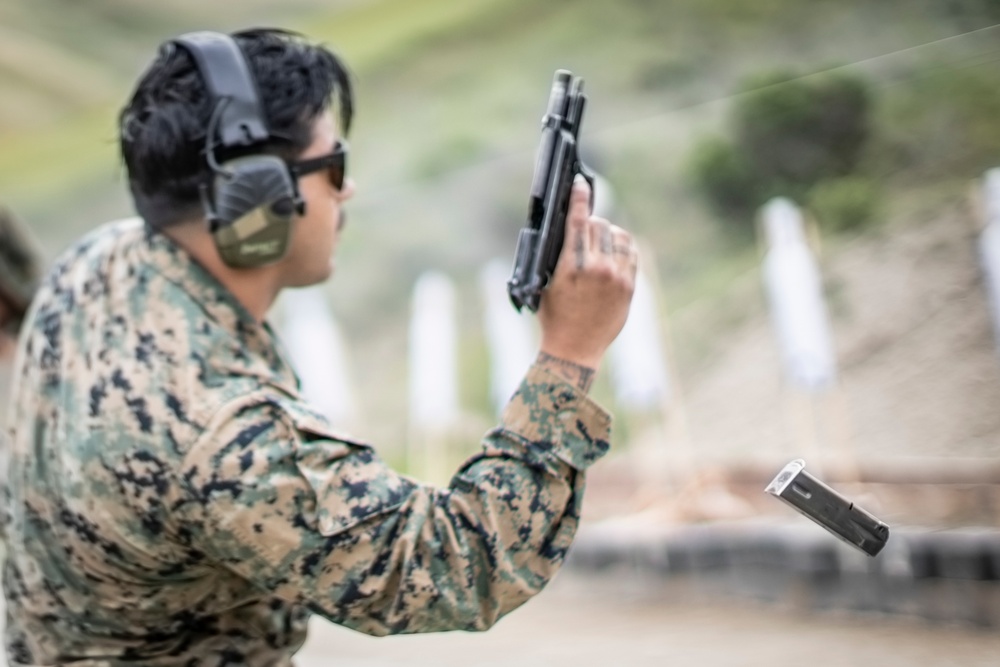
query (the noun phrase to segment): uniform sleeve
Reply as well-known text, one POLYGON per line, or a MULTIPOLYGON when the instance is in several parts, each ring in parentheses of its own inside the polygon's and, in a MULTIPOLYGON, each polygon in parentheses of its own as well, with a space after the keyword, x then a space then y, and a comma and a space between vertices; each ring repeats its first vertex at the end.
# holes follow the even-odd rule
POLYGON ((220 416, 187 457, 182 477, 189 497, 186 531, 195 547, 255 585, 302 605, 334 622, 373 635, 458 630, 482 630, 541 590, 562 562, 578 525, 584 485, 584 470, 608 450, 610 417, 579 391, 539 367, 532 367, 504 412, 500 425, 484 437, 481 451, 462 466, 447 488, 435 488, 394 473, 370 447, 332 435, 324 421, 300 406, 251 397, 220 416))

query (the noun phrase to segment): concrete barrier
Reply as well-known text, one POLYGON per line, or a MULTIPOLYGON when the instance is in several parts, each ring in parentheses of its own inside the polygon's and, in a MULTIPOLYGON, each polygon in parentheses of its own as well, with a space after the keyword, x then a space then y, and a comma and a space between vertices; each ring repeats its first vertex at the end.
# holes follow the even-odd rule
POLYGON ((615 526, 611 521, 583 526, 566 560, 569 568, 595 571, 621 566, 661 578, 700 595, 741 598, 817 612, 842 612, 919 617, 933 623, 959 624, 1000 628, 1000 531, 990 528, 968 528, 945 530, 895 527, 886 548, 873 559, 806 522, 759 521, 656 527, 632 524, 615 526))

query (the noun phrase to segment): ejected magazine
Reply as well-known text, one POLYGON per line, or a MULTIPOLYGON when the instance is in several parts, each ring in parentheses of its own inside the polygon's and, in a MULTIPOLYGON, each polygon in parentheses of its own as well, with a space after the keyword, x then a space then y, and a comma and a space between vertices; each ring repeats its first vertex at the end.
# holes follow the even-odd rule
POLYGON ((805 471, 805 461, 797 458, 785 466, 766 488, 765 491, 779 498, 841 539, 871 556, 877 555, 885 545, 889 536, 889 527, 871 514, 842 496, 825 484, 805 471))

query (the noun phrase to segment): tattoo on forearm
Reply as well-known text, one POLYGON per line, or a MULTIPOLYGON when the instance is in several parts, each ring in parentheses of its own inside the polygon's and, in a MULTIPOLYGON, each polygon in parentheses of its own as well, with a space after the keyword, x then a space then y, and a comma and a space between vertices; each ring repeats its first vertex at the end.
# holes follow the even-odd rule
POLYGON ((578 271, 582 271, 585 265, 585 250, 584 246, 583 233, 578 230, 576 233, 574 249, 576 262, 576 268, 578 271))
POLYGON ((589 391, 592 384, 595 373, 594 369, 579 364, 550 355, 544 352, 539 352, 537 362, 540 366, 547 367, 561 376, 566 378, 579 389, 585 392, 589 391))

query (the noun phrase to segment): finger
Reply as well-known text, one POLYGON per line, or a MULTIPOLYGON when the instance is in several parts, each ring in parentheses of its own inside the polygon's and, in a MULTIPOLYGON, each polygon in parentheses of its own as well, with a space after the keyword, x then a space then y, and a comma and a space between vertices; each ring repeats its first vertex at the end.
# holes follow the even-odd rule
POLYGON ((589 231, 591 247, 591 251, 610 257, 613 251, 614 239, 612 231, 612 225, 606 220, 599 218, 591 217, 589 221, 589 231))
POLYGON ((567 215, 563 254, 571 256, 573 260, 572 265, 578 270, 582 270, 585 264, 587 255, 591 247, 591 241, 588 230, 590 188, 584 179, 577 177, 572 188, 567 215))
POLYGON ((590 204, 591 192, 590 185, 581 175, 577 175, 574 180, 569 201, 568 212, 569 217, 577 216, 582 220, 586 220, 591 214, 590 204))
POLYGON ((613 253, 616 264, 623 273, 625 275, 629 276, 631 283, 634 286, 638 270, 639 258, 639 254, 638 249, 631 234, 619 227, 612 225, 613 245, 613 253))
POLYGON ((639 251, 636 247, 631 235, 620 227, 612 225, 611 233, 613 239, 611 249, 611 253, 614 257, 615 263, 620 267, 625 268, 634 263, 638 260, 639 251))
POLYGON ((622 264, 627 264, 636 253, 632 236, 625 230, 615 225, 611 225, 610 231, 612 239, 612 253, 617 261, 622 264))

